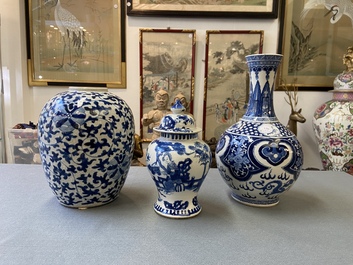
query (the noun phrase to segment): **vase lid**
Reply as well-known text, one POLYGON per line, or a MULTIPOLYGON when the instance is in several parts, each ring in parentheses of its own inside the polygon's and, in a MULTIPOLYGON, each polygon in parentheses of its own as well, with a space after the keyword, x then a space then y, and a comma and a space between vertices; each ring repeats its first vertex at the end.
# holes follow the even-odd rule
POLYGON ((192 115, 186 112, 186 109, 178 98, 175 103, 171 108, 172 113, 167 115, 163 117, 159 126, 154 128, 155 131, 164 133, 185 134, 192 134, 200 132, 202 129, 195 126, 195 121, 192 115))

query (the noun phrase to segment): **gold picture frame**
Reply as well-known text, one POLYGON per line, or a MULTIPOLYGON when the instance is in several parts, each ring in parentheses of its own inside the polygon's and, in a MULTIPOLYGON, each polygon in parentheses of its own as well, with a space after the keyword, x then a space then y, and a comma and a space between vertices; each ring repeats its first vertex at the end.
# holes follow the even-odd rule
MULTIPOLYGON (((278 52, 283 54, 283 58, 279 74, 279 84, 276 88, 280 90, 287 86, 296 86, 300 90, 332 90, 334 78, 345 69, 342 60, 347 48, 352 45, 353 33, 352 19, 343 12, 341 17, 335 16, 335 10, 328 5, 320 4, 313 1, 301 0, 284 0, 281 7, 280 24, 280 29, 279 44, 278 52)), ((346 10, 341 5, 340 10, 346 10)), ((338 5, 344 4, 343 2, 338 5)))
POLYGON ((28 76, 29 86, 96 86, 112 88, 126 88, 125 15, 125 2, 117 0, 98 1, 82 0, 63 0, 59 1, 53 0, 25 0, 26 11, 28 76))

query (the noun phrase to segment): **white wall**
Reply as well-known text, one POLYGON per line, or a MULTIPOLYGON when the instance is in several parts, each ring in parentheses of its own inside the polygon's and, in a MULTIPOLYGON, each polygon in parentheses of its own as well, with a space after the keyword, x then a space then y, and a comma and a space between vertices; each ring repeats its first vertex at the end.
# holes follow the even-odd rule
MULTIPOLYGON (((227 30, 264 30, 264 53, 273 53, 277 52, 278 20, 249 20, 204 18, 185 18, 127 17, 126 29, 127 39, 127 89, 113 89, 112 91, 127 101, 134 113, 137 131, 139 130, 139 61, 138 57, 139 51, 139 28, 160 28, 191 29, 196 29, 197 40, 196 51, 195 90, 194 115, 198 126, 202 127, 203 89, 205 41, 205 32, 212 29, 227 30)), ((5 129, 10 128, 17 123, 32 121, 36 123, 41 109, 47 100, 59 92, 66 90, 66 87, 28 87, 27 80, 26 47, 24 1, 0 0, 1 25, 1 41, 2 63, 4 71, 5 109, 5 129)), ((326 92, 299 92, 299 107, 303 108, 302 114, 307 118, 306 124, 298 124, 298 137, 303 146, 305 156, 304 161, 304 168, 311 167, 322 168, 313 133, 311 123, 314 111, 321 103, 330 99, 332 95, 326 92)), ((290 109, 284 100, 285 94, 281 92, 275 92, 275 109, 279 120, 283 123, 287 123, 290 109)), ((9 147, 7 142, 7 151, 9 147)))

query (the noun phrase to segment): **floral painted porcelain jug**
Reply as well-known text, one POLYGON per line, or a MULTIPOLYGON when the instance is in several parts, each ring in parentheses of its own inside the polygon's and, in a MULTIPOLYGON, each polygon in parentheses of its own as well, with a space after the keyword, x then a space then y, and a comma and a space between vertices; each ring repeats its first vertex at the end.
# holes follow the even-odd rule
POLYGON ((339 171, 343 171, 353 175, 353 47, 349 47, 343 58, 343 62, 346 66, 346 70, 344 71, 336 77, 333 84, 334 86, 333 95, 333 99, 326 102, 316 109, 313 120, 313 126, 323 167, 326 170, 339 171))
POLYGON ((171 218, 187 218, 195 216, 200 213, 201 207, 197 198, 198 192, 209 170, 211 159, 211 152, 209 146, 203 141, 198 138, 198 133, 202 130, 195 127, 195 120, 190 114, 186 114, 184 107, 178 99, 171 109, 173 113, 164 116, 159 126, 154 128, 161 136, 150 143, 147 150, 146 159, 149 172, 156 186, 158 193, 158 198, 154 205, 154 210, 160 215, 171 218))

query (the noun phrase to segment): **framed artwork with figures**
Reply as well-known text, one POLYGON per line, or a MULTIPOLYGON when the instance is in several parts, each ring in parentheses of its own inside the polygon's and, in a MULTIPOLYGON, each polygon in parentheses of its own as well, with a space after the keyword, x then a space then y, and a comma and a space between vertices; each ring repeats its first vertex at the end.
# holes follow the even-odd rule
POLYGON ((179 98, 188 112, 193 114, 194 79, 195 49, 196 37, 195 30, 163 29, 140 29, 140 52, 139 54, 140 64, 140 126, 141 130, 140 135, 143 142, 148 142, 160 136, 152 129, 159 125, 162 118, 167 114, 171 113, 170 108, 176 98, 179 98))
POLYGON ((239 31, 224 30, 216 31, 207 29, 206 34, 205 71, 205 82, 203 126, 203 140, 210 142, 217 142, 223 132, 231 125, 238 121, 245 113, 247 106, 249 91, 249 87, 248 68, 245 59, 246 55, 262 53, 264 32, 260 31, 245 30, 239 31))
POLYGON ((281 7, 280 24, 283 38, 279 37, 279 53, 283 53, 283 58, 281 68, 279 74, 281 83, 277 88, 282 89, 287 85, 293 85, 297 86, 299 90, 332 90, 334 78, 345 70, 343 63, 343 57, 346 52, 348 47, 352 46, 353 34, 353 2, 349 0, 336 1, 324 0, 284 0, 281 7))

